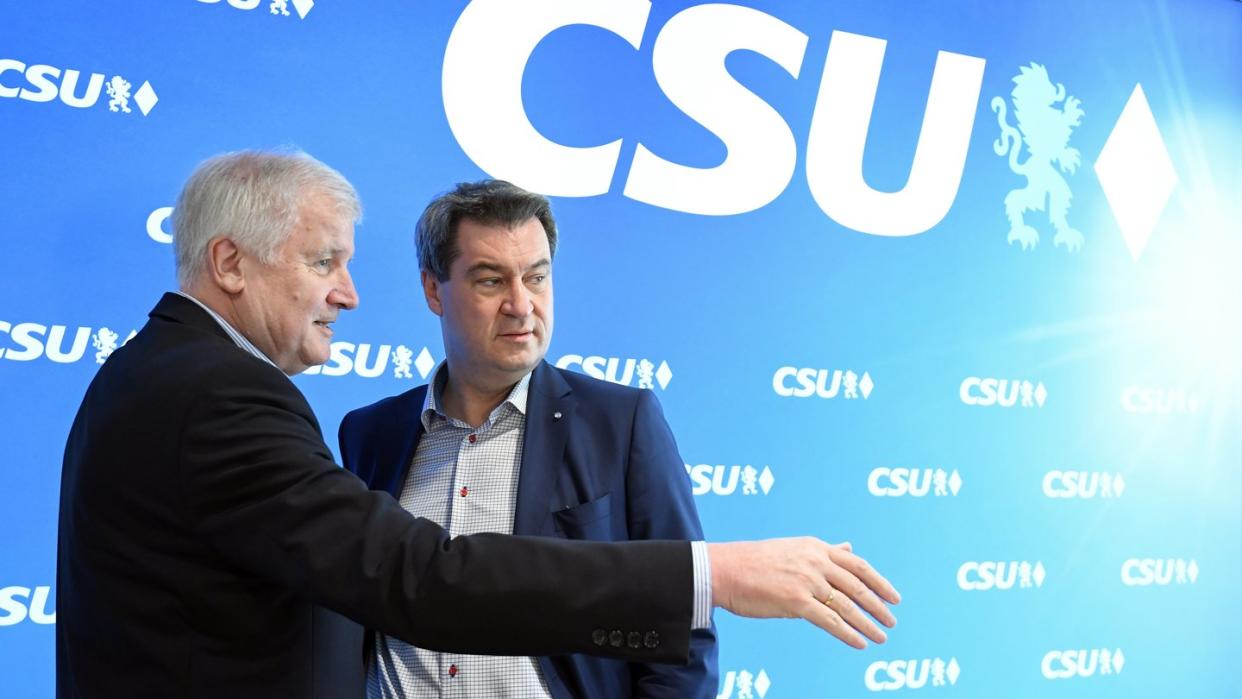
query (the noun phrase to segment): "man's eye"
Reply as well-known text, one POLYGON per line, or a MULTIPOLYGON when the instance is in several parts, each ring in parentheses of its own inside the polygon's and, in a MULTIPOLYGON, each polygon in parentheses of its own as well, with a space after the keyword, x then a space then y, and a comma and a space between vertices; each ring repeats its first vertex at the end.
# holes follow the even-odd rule
POLYGON ((478 281, 480 285, 490 288, 495 287, 500 283, 500 280, 493 278, 485 278, 478 281))
POLYGON ((546 274, 533 275, 533 276, 529 278, 529 281, 534 284, 542 284, 547 278, 546 274))

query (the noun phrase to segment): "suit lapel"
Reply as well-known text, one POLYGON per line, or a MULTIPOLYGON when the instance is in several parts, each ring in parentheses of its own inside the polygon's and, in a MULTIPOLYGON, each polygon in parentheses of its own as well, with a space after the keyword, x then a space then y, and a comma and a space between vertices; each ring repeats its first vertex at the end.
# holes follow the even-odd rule
POLYGON ((413 460, 417 445, 423 433, 421 415, 428 387, 423 386, 404 395, 395 412, 393 423, 390 429, 391 439, 380 439, 376 462, 379 466, 375 481, 369 485, 374 489, 384 489, 396 499, 400 499, 400 493, 413 460))
POLYGON ((526 418, 526 429, 519 478, 513 533, 528 535, 546 534, 543 528, 547 521, 552 496, 555 490, 575 404, 570 388, 557 371, 542 361, 532 374, 528 395, 526 418))

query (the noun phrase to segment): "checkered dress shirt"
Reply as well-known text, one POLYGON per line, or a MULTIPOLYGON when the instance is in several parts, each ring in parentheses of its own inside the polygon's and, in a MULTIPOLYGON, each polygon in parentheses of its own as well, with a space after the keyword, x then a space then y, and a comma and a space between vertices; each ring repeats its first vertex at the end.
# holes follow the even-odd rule
MULTIPOLYGON (((478 429, 442 413, 438 401, 445 374, 442 363, 432 376, 421 416, 424 431, 398 501, 411 514, 429 519, 443 526, 451 536, 488 532, 512 534, 521 457, 525 431, 525 414, 530 374, 524 377, 478 429)), ((536 658, 467 655, 426 651, 377 632, 374 659, 368 669, 367 692, 369 697, 398 699, 507 697, 514 699, 551 699, 536 658)))

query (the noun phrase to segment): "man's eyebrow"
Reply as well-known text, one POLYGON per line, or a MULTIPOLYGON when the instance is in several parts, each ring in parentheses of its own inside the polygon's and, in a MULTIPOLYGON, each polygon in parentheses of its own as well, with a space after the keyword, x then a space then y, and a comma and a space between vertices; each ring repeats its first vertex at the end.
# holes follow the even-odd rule
MULTIPOLYGON (((491 272, 501 274, 511 273, 512 269, 506 265, 493 262, 482 261, 475 264, 468 268, 466 273, 472 275, 478 272, 491 272)), ((524 272, 546 267, 550 267, 551 261, 547 258, 543 258, 524 268, 524 272)))
POLYGON ((486 262, 479 262, 470 267, 467 271, 467 273, 474 273, 478 271, 486 271, 503 272, 505 268, 503 266, 496 263, 486 262))
POLYGON ((348 254, 347 249, 342 247, 324 247, 312 251, 311 255, 316 258, 335 257, 346 255, 348 254))

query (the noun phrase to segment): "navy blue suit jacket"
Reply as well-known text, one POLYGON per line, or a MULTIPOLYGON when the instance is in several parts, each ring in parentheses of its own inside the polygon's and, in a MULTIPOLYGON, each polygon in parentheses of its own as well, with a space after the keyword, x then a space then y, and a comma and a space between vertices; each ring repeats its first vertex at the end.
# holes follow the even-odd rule
MULTIPOLYGON (((526 424, 513 534, 605 541, 652 539, 702 540, 703 536, 688 478, 672 434, 651 391, 620 386, 556 368, 542 362, 533 372, 529 387, 526 424)), ((538 660, 553 696, 557 699, 611 697, 715 698, 717 686, 715 628, 692 632, 689 665, 648 664, 576 655, 543 657, 538 660)), ((399 497, 422 432, 421 416, 427 385, 348 413, 339 429, 342 463, 372 487, 399 497)))

